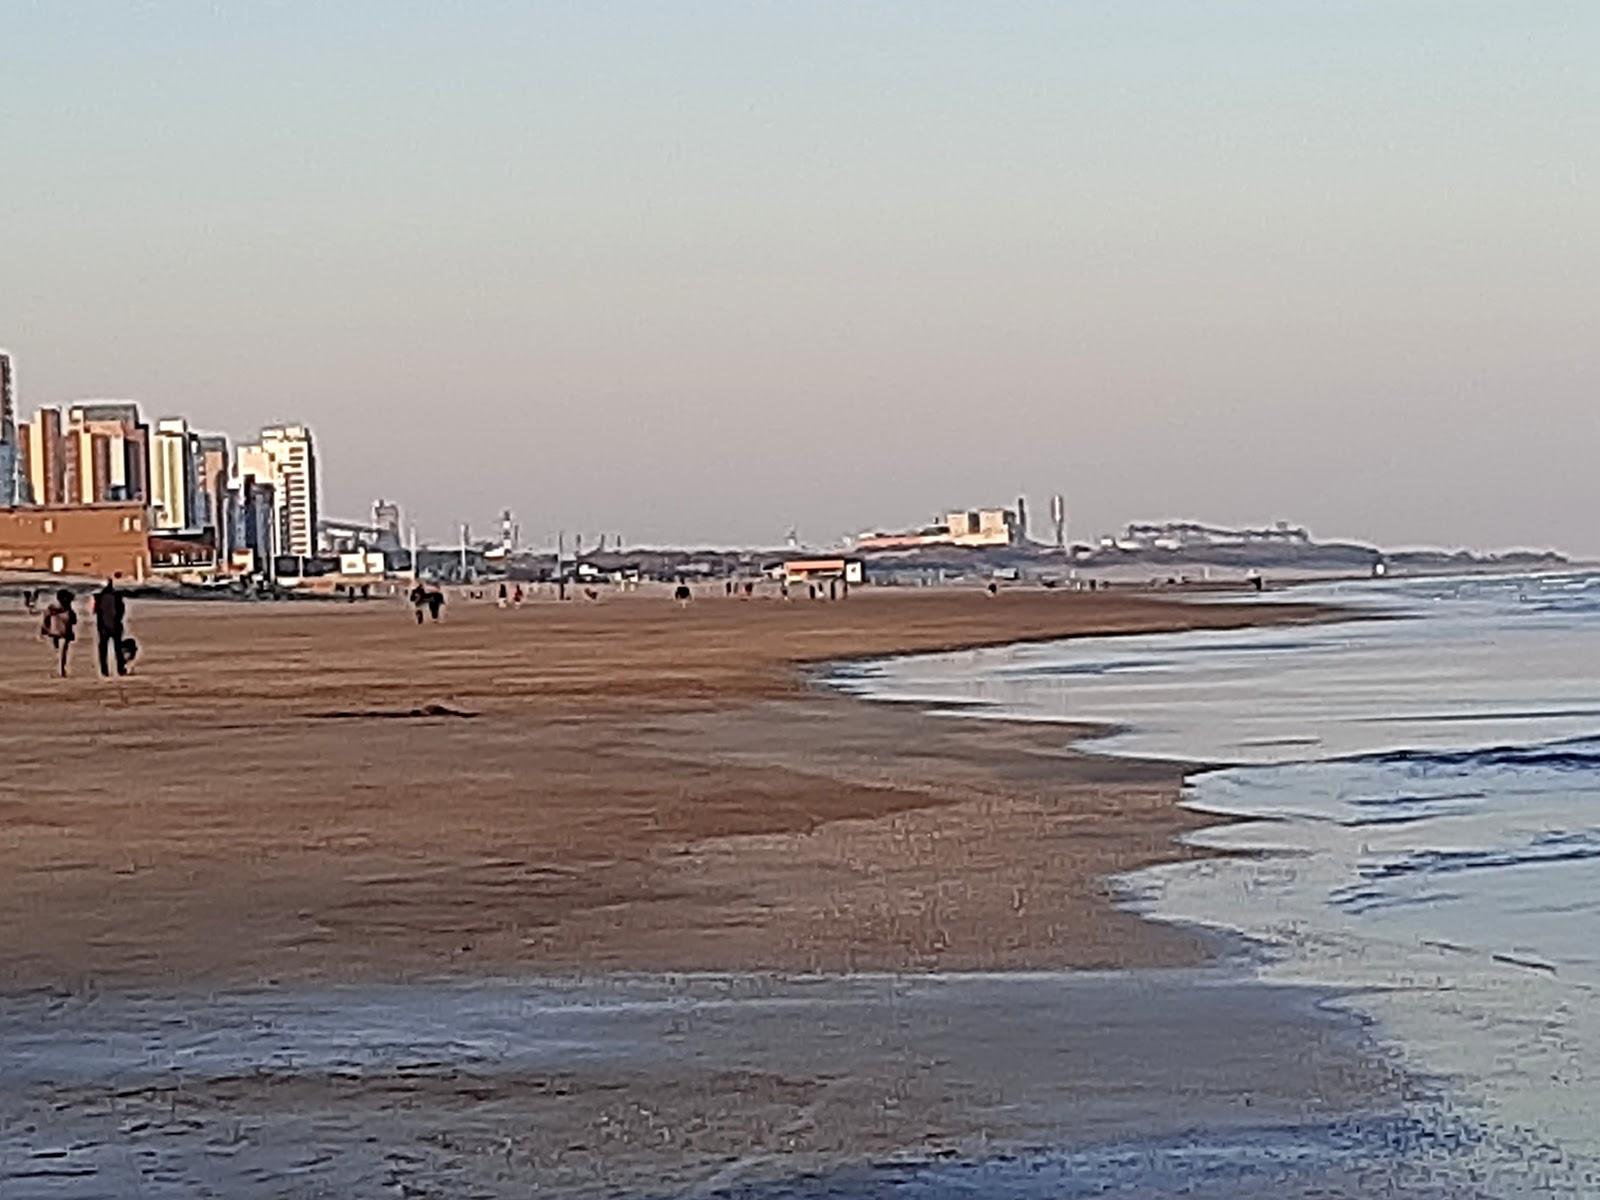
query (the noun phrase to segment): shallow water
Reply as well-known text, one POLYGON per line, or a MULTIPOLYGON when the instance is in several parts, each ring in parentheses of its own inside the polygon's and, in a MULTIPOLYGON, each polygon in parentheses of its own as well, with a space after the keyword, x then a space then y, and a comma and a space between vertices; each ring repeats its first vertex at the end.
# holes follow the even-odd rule
POLYGON ((1600 909, 1600 575, 1357 585, 1305 591, 1306 599, 1338 599, 1386 617, 1320 627, 1106 639, 930 657, 856 667, 840 683, 859 694, 962 706, 965 714, 1104 723, 1114 730, 1095 745, 1110 752, 1239 765, 1192 775, 1186 801, 1197 809, 1255 819, 1205 830, 1194 840, 1217 849, 1274 851, 1260 859, 1221 859, 1157 868, 1126 881, 1130 902, 1155 916, 1243 932, 1267 947, 1264 978, 1334 986, 1420 1069, 1446 1077, 1471 1112, 1600 1193, 1600 909))

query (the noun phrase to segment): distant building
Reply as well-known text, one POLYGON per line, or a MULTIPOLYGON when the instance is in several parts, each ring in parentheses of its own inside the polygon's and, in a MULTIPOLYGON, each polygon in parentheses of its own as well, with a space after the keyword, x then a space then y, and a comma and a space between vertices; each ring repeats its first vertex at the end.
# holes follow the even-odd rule
POLYGON ((781 575, 784 581, 790 585, 803 584, 836 580, 852 584, 858 584, 864 581, 864 568, 860 559, 835 558, 789 559, 781 564, 781 575))
POLYGON ((16 419, 16 390, 14 361, 9 352, 0 349, 0 507, 9 507, 18 504, 19 462, 16 419))
POLYGON ((12 468, 14 472, 15 486, 12 503, 18 506, 32 506, 35 502, 33 496, 31 462, 32 425, 26 423, 15 427, 16 447, 12 468))
POLYGON ((274 577, 274 566, 277 556, 279 526, 275 490, 271 482, 249 473, 244 473, 229 494, 228 533, 226 539, 229 549, 225 562, 237 573, 256 576, 271 581, 274 577))
POLYGON ((859 536, 855 542, 857 550, 903 550, 929 546, 950 545, 969 547, 1000 547, 1018 544, 1022 539, 1020 520, 1016 512, 1008 509, 981 509, 950 512, 932 525, 905 532, 876 532, 859 536))
POLYGON ((228 439, 224 435, 206 434, 195 439, 201 508, 199 525, 214 530, 218 563, 227 563, 231 552, 228 496, 229 492, 230 458, 228 439))
POLYGON ((201 527, 200 513, 202 506, 199 490, 200 474, 196 456, 196 439, 190 430, 187 421, 181 418, 167 418, 157 422, 152 442, 152 474, 151 503, 153 528, 162 531, 193 530, 201 527))
POLYGON ((114 577, 140 581, 149 578, 151 565, 147 513, 142 503, 0 509, 0 568, 97 579, 114 577))
POLYGON ((124 401, 95 401, 76 404, 68 408, 64 443, 66 503, 89 504, 139 502, 150 503, 150 431, 143 421, 137 404, 124 401))
POLYGON ((396 552, 402 548, 398 531, 387 526, 371 525, 335 519, 319 520, 318 539, 322 554, 339 554, 363 551, 396 552))
POLYGON ((401 536, 402 524, 402 514, 399 505, 380 498, 374 501, 372 511, 372 524, 375 528, 385 530, 392 533, 398 545, 401 536))
POLYGON ((27 450, 27 468, 31 503, 46 506, 58 506, 67 503, 66 466, 62 413, 59 408, 47 407, 37 410, 28 427, 27 450))
POLYGON ((1280 521, 1270 528, 1231 528, 1206 525, 1194 522, 1136 523, 1128 525, 1120 537, 1101 539, 1102 547, 1127 551, 1189 551, 1208 548, 1234 547, 1305 546, 1311 543, 1309 530, 1280 521))
POLYGON ((236 475, 249 475, 273 487, 279 553, 287 556, 310 557, 318 552, 318 502, 319 480, 312 432, 305 426, 294 425, 263 428, 258 444, 239 447, 236 475))
POLYGON ((1017 512, 1006 509, 983 509, 949 513, 945 522, 951 544, 974 547, 1007 546, 1016 544, 1021 538, 1017 512))

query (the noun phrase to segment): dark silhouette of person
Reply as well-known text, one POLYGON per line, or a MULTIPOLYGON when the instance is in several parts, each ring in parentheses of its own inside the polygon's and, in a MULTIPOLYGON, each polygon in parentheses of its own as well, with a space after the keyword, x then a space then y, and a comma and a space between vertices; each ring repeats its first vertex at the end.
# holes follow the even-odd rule
POLYGON ((441 611, 445 604, 445 597, 441 590, 435 588, 427 593, 426 600, 427 608, 432 620, 436 622, 440 619, 441 611))
POLYGON ((680 583, 676 588, 674 592, 674 599, 682 606, 686 606, 690 601, 692 593, 690 589, 687 585, 680 583))
POLYGON ((48 638, 59 654, 58 663, 59 674, 64 679, 67 674, 68 651, 76 636, 77 615, 73 607, 74 597, 70 589, 57 590, 55 601, 46 609, 41 627, 41 636, 48 638))
POLYGON ((128 666, 124 632, 126 609, 124 597, 116 588, 112 580, 108 579, 104 588, 96 594, 94 604, 97 638, 97 657, 101 676, 110 676, 109 658, 114 657, 118 676, 126 675, 128 666))
POLYGON ((409 592, 409 599, 414 608, 416 623, 420 626, 424 620, 424 611, 428 597, 428 590, 419 583, 409 592))

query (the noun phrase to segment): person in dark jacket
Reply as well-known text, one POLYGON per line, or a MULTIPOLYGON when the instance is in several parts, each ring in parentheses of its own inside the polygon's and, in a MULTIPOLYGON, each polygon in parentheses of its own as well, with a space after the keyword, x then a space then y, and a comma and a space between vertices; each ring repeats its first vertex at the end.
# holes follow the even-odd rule
POLYGON ((96 594, 94 604, 97 638, 97 654, 101 676, 110 676, 109 657, 114 657, 118 676, 126 675, 128 666, 126 653, 124 630, 126 611, 125 601, 121 593, 117 591, 112 580, 108 579, 104 588, 96 594))

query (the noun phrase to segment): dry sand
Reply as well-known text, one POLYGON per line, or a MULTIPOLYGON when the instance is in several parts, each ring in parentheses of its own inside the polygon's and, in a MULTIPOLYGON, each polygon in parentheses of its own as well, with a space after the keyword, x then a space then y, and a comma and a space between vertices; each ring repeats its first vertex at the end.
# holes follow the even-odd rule
POLYGON ((0 987, 415 978, 427 975, 665 969, 930 969, 1180 964, 1200 957, 1191 937, 1125 916, 1106 902, 1104 876, 1179 853, 1171 838, 1193 820, 1173 806, 1180 780, 1170 768, 1081 757, 1066 749, 1067 730, 948 720, 818 692, 800 668, 827 660, 1055 637, 1311 619, 1312 611, 1264 603, 1185 605, 1129 595, 864 591, 839 604, 703 598, 686 610, 646 596, 502 609, 458 600, 440 624, 417 628, 400 605, 132 603, 130 625, 144 646, 135 677, 119 682, 94 678, 90 644, 76 647, 73 679, 50 678, 50 654, 20 610, 0 616, 0 851, 0 987), (472 716, 397 716, 435 704, 472 716))

